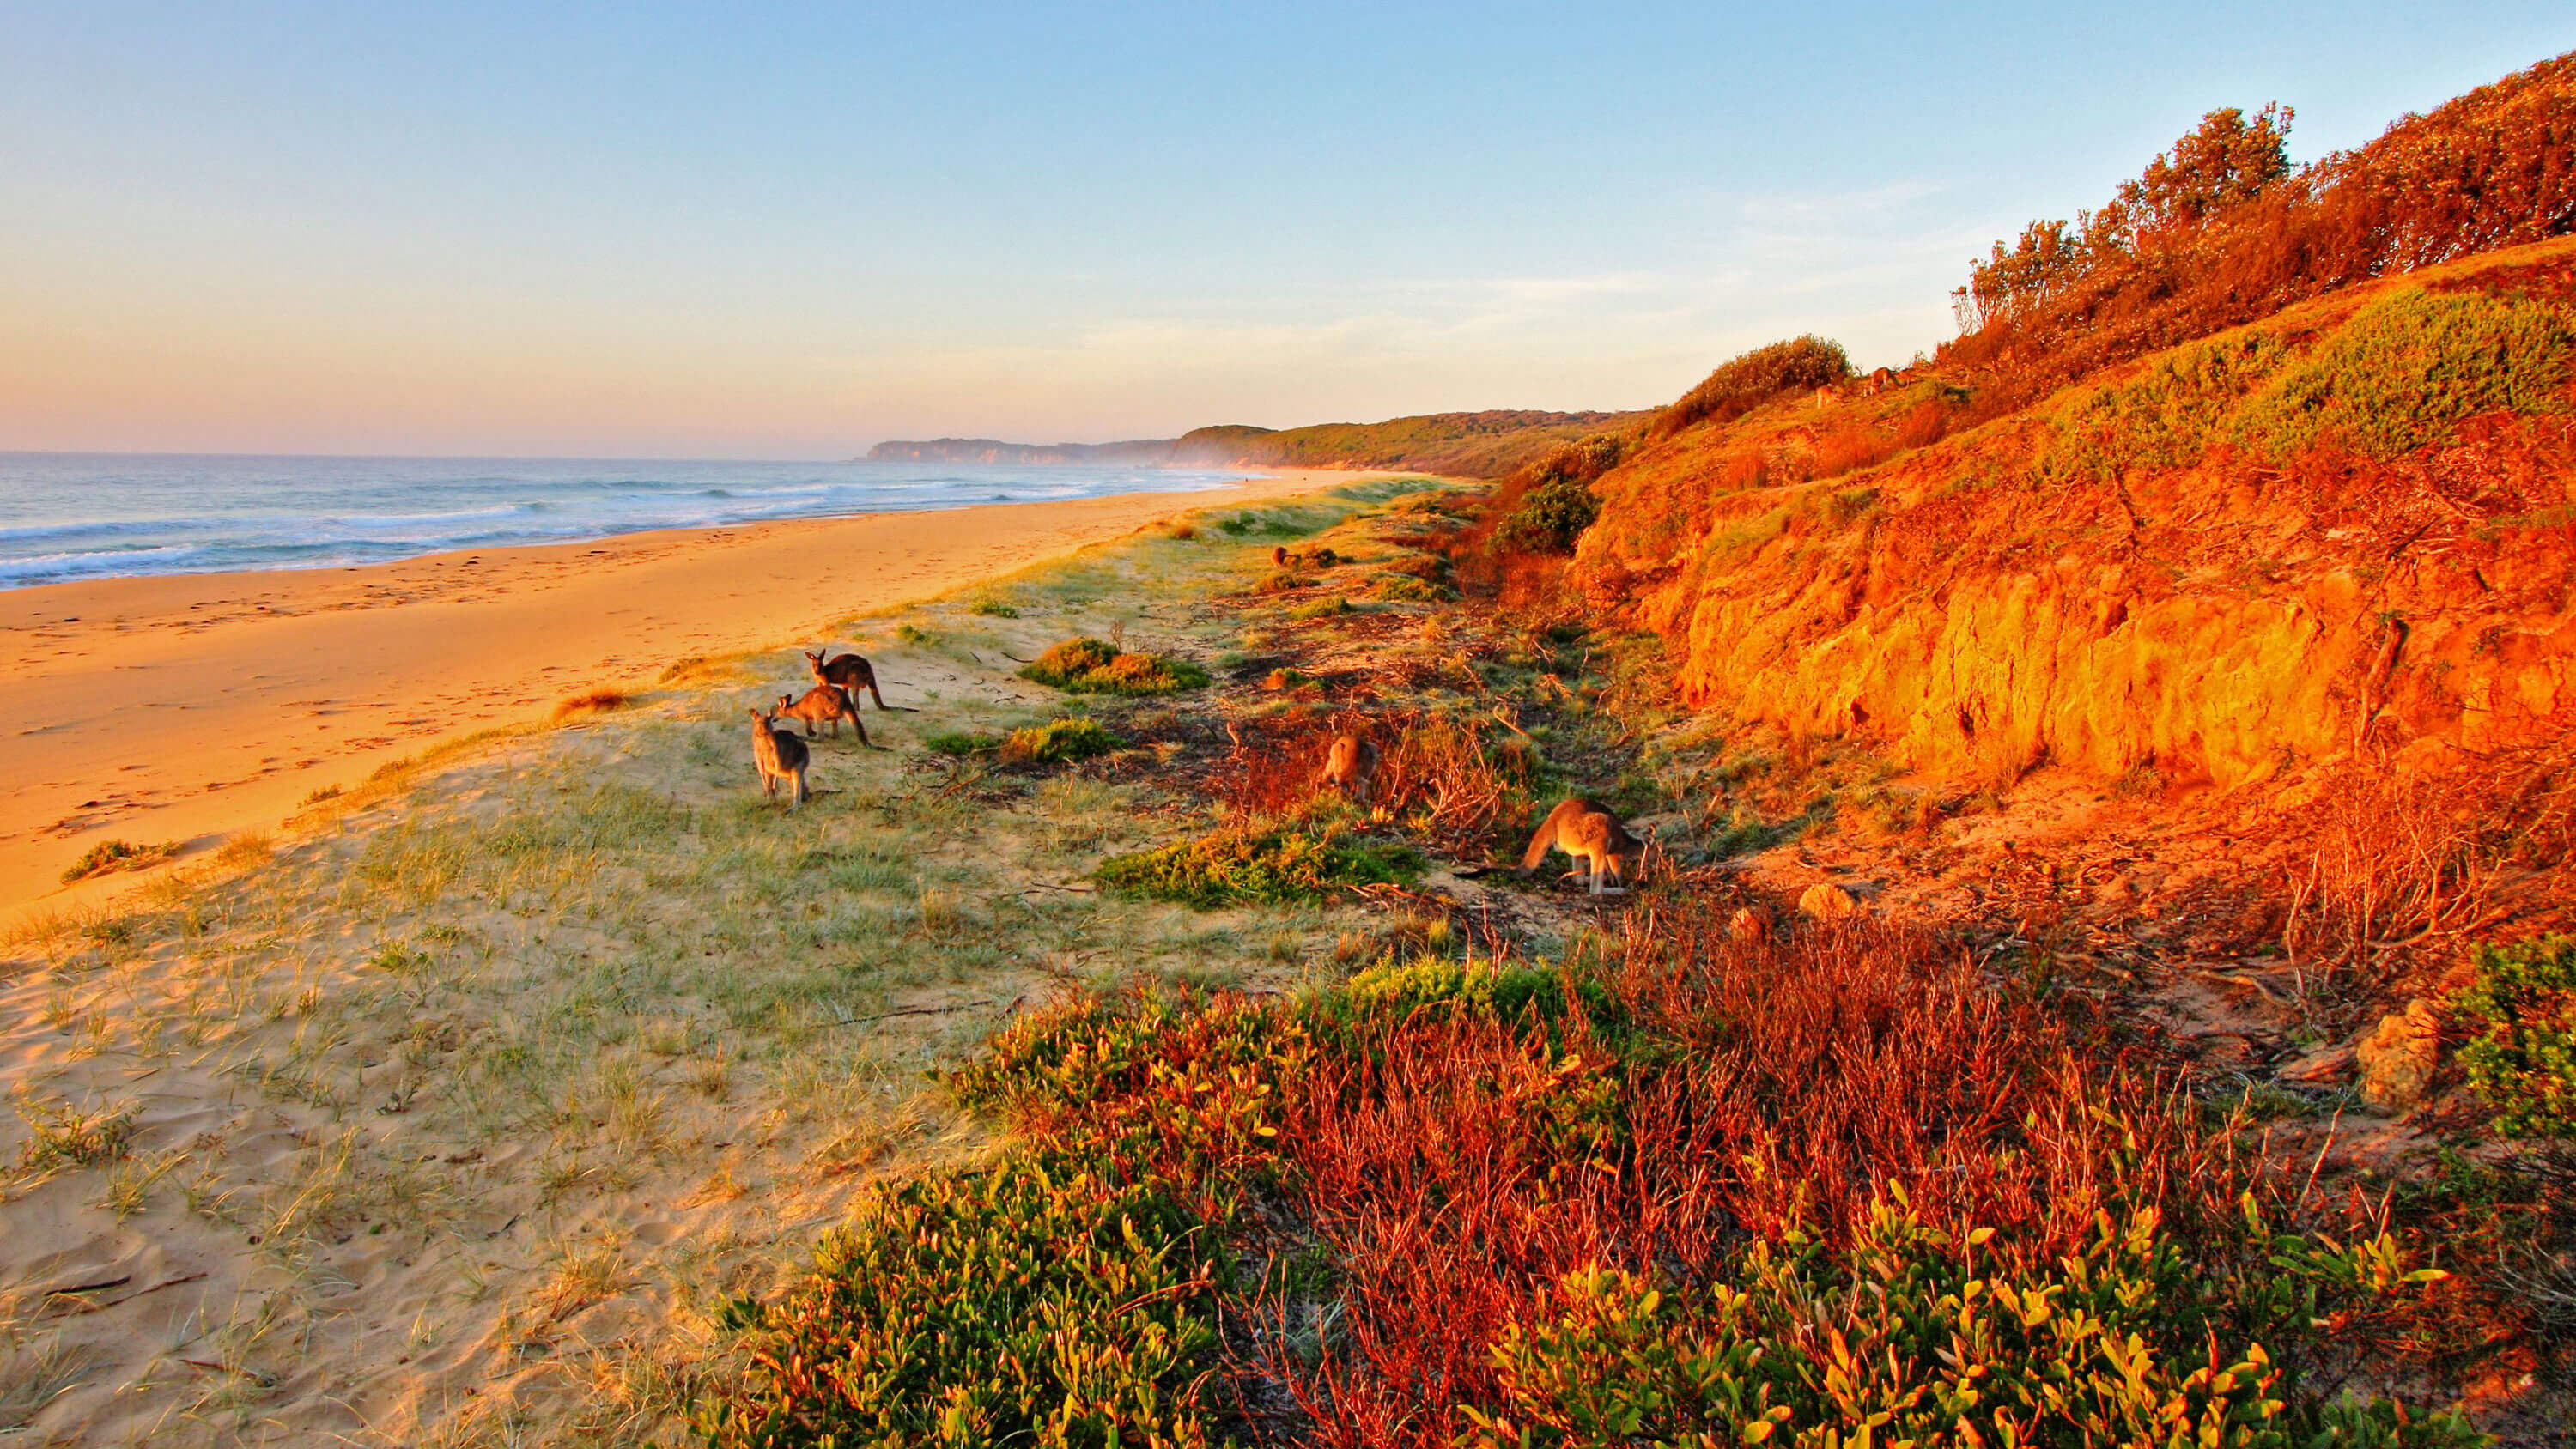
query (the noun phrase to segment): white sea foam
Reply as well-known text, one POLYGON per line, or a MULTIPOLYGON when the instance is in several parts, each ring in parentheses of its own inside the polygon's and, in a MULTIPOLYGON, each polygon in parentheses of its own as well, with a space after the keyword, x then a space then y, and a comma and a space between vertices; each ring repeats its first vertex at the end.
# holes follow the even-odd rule
POLYGON ((592 539, 645 530, 712 527, 864 512, 933 510, 1002 502, 1062 500, 1128 492, 1190 492, 1223 486, 1242 475, 1201 470, 856 463, 841 464, 23 454, 0 454, 0 588, 89 578, 232 570, 348 566, 453 550, 592 539))

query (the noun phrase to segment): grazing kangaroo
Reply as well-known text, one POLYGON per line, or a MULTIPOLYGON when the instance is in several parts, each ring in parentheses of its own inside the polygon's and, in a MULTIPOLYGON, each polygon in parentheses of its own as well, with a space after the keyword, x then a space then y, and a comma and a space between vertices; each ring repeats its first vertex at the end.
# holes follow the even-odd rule
POLYGON ((753 743, 755 763, 761 778, 766 798, 775 800, 779 782, 785 780, 792 786, 789 807, 791 811, 810 797, 807 776, 810 755, 805 743, 791 732, 774 729, 773 722, 778 711, 749 710, 753 723, 753 743))
POLYGON ((1643 843, 1634 838, 1610 811, 1594 802, 1574 797, 1558 805, 1537 830, 1524 854, 1523 870, 1536 869, 1551 846, 1560 849, 1589 871, 1590 894, 1624 893, 1632 859, 1642 863, 1643 843), (1605 874, 1622 882, 1618 886, 1604 887, 1605 874))
POLYGON ((803 721, 806 740, 815 738, 814 726, 819 720, 831 723, 833 737, 837 738, 841 721, 846 718, 853 726, 863 747, 874 748, 849 692, 840 685, 822 684, 810 689, 800 700, 784 694, 779 697, 779 714, 803 721))
POLYGON ((1364 809, 1368 804, 1382 759, 1382 750, 1374 742, 1347 733, 1334 736, 1320 778, 1324 786, 1340 790, 1364 809))
POLYGON ((816 684, 840 686, 848 691, 853 704, 860 688, 865 687, 881 711, 889 709, 882 697, 872 667, 866 659, 855 654, 844 654, 826 661, 824 652, 804 651, 816 684))

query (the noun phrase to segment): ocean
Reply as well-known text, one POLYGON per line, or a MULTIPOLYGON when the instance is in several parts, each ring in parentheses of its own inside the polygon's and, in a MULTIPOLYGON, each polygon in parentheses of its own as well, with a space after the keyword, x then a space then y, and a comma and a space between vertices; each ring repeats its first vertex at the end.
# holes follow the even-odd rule
POLYGON ((643 530, 706 527, 771 520, 1082 498, 1133 492, 1189 492, 1220 488, 1245 476, 1242 472, 1073 465, 968 466, 951 464, 0 453, 0 588, 106 577, 360 565, 458 549, 583 541, 643 530))

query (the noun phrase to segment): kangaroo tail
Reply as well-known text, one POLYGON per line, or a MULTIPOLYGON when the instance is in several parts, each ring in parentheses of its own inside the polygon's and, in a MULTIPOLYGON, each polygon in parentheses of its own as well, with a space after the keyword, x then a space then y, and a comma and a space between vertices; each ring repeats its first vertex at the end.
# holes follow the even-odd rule
POLYGON ((1524 855, 1522 869, 1529 870, 1537 867, 1554 841, 1554 832, 1543 825, 1532 839, 1524 855))

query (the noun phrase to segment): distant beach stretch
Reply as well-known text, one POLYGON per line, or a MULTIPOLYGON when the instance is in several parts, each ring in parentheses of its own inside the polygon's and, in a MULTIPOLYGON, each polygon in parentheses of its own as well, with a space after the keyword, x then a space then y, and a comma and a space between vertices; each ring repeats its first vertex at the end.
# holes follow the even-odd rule
POLYGON ((111 836, 199 844, 240 829, 271 828, 304 797, 464 731, 540 716, 569 692, 601 684, 648 682, 675 657, 821 638, 829 622, 934 595, 1123 533, 1186 507, 1275 498, 1355 476, 1284 471, 1246 479, 1164 470, 939 469, 938 478, 858 465, 849 474, 882 477, 893 508, 938 509, 937 492, 1054 491, 1053 501, 624 534, 585 542, 447 553, 364 567, 91 579, 0 590, 0 849, 0 918, 44 896, 57 903, 115 889, 115 877, 53 895, 61 870, 88 845, 111 836), (113 737, 113 750, 66 746, 113 737))
POLYGON ((0 453, 0 589, 87 579, 385 563, 449 550, 592 540, 637 532, 870 513, 946 510, 985 504, 1062 501, 1122 494, 1203 492, 1241 481, 1246 471, 1112 464, 990 466, 946 461, 806 462, 0 453))

